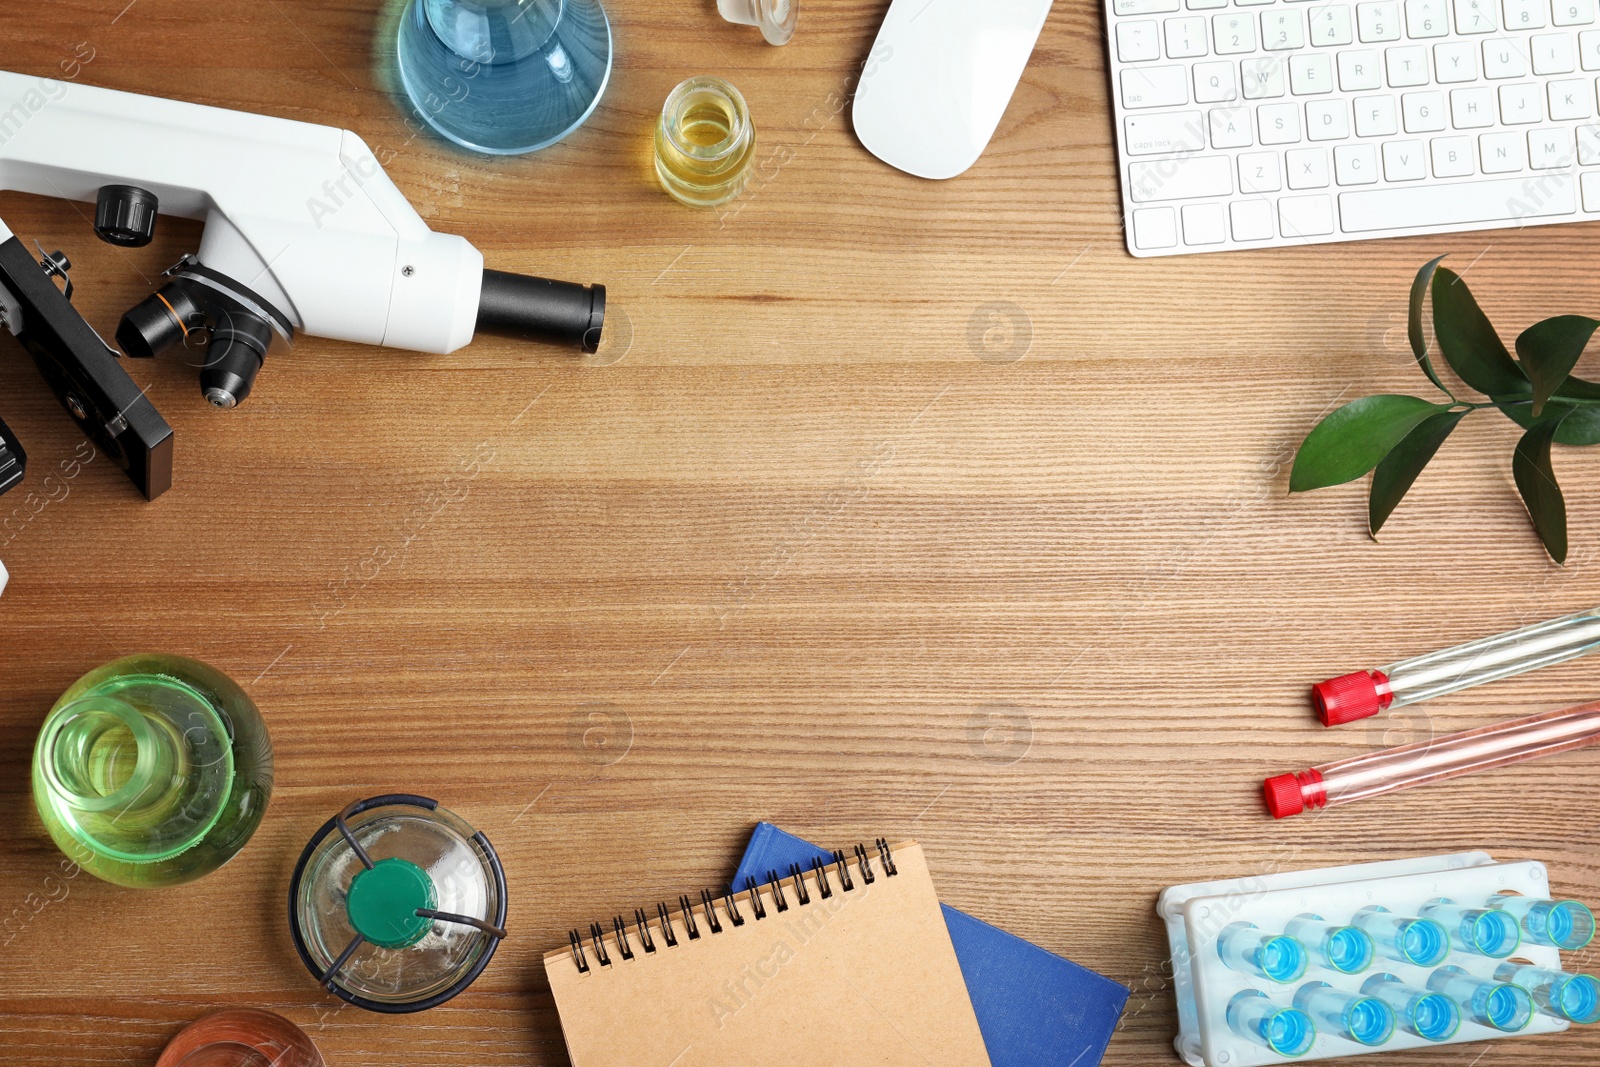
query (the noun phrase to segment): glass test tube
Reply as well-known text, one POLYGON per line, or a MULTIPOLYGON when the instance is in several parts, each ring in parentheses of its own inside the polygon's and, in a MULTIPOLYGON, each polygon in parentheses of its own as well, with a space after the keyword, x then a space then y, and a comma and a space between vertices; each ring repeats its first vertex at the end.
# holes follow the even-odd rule
POLYGON ((1274 776, 1263 783, 1263 796, 1271 813, 1278 818, 1376 796, 1412 786, 1421 785, 1600 743, 1600 701, 1567 709, 1545 713, 1335 761, 1299 773, 1274 776))
POLYGON ((1541 1011, 1554 1017, 1585 1025, 1600 1021, 1600 982, 1593 976, 1507 962, 1499 965, 1495 972, 1496 980, 1519 986, 1531 995, 1541 1011))
POLYGON ((1294 1005, 1318 1021, 1326 1024, 1332 1032, 1363 1045, 1378 1046, 1388 1041, 1394 1032, 1396 1021, 1395 1011, 1384 1000, 1371 996, 1351 993, 1339 990, 1324 982, 1309 982, 1295 993, 1294 1005))
POLYGON ((1452 946, 1455 950, 1496 959, 1508 958, 1521 944, 1520 924, 1510 915, 1498 910, 1464 907, 1442 897, 1427 904, 1421 909, 1421 916, 1437 922, 1449 930, 1452 946))
POLYGON ((1429 1041, 1444 1041, 1454 1036, 1460 1026, 1461 1013, 1455 1002, 1443 994, 1415 988, 1407 985, 1393 974, 1381 973, 1372 976, 1361 987, 1361 993, 1383 1000, 1396 1014, 1397 1025, 1407 1032, 1429 1041))
POLYGON ((1295 981, 1303 976, 1309 964, 1309 954, 1304 944, 1292 936, 1268 933, 1247 922, 1236 922, 1223 929, 1218 938, 1217 949, 1221 958, 1230 969, 1284 984, 1295 981))
POLYGON ((1433 972, 1428 979, 1428 988, 1451 998, 1461 1006, 1468 1018, 1483 1025, 1509 1033, 1517 1032, 1526 1028, 1532 1019, 1534 1007, 1531 995, 1520 986, 1504 982, 1480 979, 1455 966, 1444 966, 1433 972))
POLYGON ((1588 907, 1575 900, 1555 900, 1499 895, 1489 900, 1488 907, 1509 914, 1519 922, 1524 939, 1530 943, 1553 947, 1566 951, 1574 951, 1586 947, 1594 937, 1596 925, 1594 916, 1588 907))
POLYGON ((1299 940, 1311 951, 1314 962, 1343 974, 1358 974, 1370 967, 1374 959, 1376 950, 1371 936, 1358 927, 1328 923, 1318 915, 1305 914, 1296 917, 1287 923, 1285 933, 1299 940))
POLYGON ((1361 671, 1318 683, 1313 687, 1313 704, 1324 725, 1332 726, 1377 714, 1384 709, 1403 706, 1577 658, 1600 648, 1600 607, 1370 670, 1361 671))
POLYGON ((1374 905, 1358 911, 1351 922, 1370 935, 1381 955, 1393 961, 1425 967, 1436 966, 1444 961, 1450 950, 1449 932, 1437 921, 1422 918, 1397 916, 1380 906, 1374 905))
POLYGON ((1280 1007, 1259 990, 1249 989, 1234 995, 1227 1008, 1226 1017, 1230 1028, 1240 1036, 1255 1042, 1284 1057, 1298 1057, 1309 1051, 1315 1041, 1316 1027, 1311 1017, 1299 1009, 1280 1007))

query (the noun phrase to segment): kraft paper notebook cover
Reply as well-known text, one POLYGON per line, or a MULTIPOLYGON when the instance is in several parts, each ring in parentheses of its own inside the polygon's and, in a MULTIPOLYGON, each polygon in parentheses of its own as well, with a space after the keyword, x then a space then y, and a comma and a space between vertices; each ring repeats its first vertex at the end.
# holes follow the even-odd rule
MULTIPOLYGON (((1120 984, 955 909, 942 904, 950 936, 993 1067, 1094 1067, 1101 1061, 1130 993, 1120 984)), ((804 866, 832 854, 765 821, 756 826, 732 883, 743 887, 747 878, 764 879, 769 870, 786 870, 793 862, 804 866)))
POLYGON ((854 856, 834 852, 832 862, 793 868, 775 881, 723 896, 680 897, 679 906, 593 924, 585 937, 574 931, 568 948, 548 953, 544 960, 573 1067, 746 1067, 770 1061, 774 1050, 787 1050, 805 1062, 880 1067, 991 1067, 920 845, 879 843, 878 849, 858 848, 854 856))

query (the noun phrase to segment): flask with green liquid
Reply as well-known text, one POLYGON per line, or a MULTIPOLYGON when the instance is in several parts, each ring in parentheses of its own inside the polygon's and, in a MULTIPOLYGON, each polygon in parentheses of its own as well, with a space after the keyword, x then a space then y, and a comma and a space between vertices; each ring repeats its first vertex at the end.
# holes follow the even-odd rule
POLYGON ((32 776, 35 804, 53 841, 84 870, 104 880, 130 887, 160 887, 194 880, 222 866, 243 847, 262 820, 272 789, 272 755, 266 726, 257 708, 242 688, 218 670, 197 661, 166 655, 135 655, 93 670, 70 687, 48 715, 35 748, 32 776))

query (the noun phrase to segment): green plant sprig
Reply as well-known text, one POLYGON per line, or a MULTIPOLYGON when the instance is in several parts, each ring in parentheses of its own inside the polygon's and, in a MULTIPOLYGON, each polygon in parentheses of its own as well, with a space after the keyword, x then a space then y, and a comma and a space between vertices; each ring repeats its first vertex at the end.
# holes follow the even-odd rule
POLYGON ((1301 443, 1291 472, 1290 492, 1297 493, 1345 483, 1372 472, 1368 509, 1370 535, 1375 536, 1460 421, 1477 410, 1497 409, 1525 430, 1512 455, 1512 474, 1535 530, 1550 557, 1562 564, 1568 554, 1567 509, 1551 463, 1551 445, 1587 446, 1600 443, 1600 384, 1571 375, 1600 321, 1577 315, 1556 316, 1528 327, 1515 339, 1515 357, 1508 351, 1461 277, 1441 265, 1442 255, 1419 269, 1410 291, 1408 334, 1415 360, 1425 377, 1449 399, 1441 403, 1413 396, 1389 394, 1364 397, 1344 405, 1319 422, 1301 443), (1430 358, 1423 323, 1424 305, 1431 292, 1433 334, 1440 354, 1463 383, 1489 399, 1482 402, 1460 399, 1441 379, 1430 358))

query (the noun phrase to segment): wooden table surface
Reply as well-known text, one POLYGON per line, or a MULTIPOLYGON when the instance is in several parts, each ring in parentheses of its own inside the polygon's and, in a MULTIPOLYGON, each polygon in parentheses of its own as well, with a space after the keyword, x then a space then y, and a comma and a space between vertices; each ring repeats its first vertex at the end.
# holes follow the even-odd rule
MULTIPOLYGON (((1274 825, 1256 798, 1263 774, 1600 696, 1592 661, 1557 668, 1330 733, 1313 724, 1309 682, 1600 603, 1600 455, 1557 449, 1575 535, 1564 569, 1540 551, 1509 476, 1512 424, 1487 413, 1462 427, 1375 544, 1366 537, 1363 486, 1287 497, 1291 451, 1322 411, 1365 392, 1425 391, 1404 347, 1404 295, 1419 263, 1448 251, 1507 334, 1551 313, 1595 312, 1594 224, 1151 261, 1124 252, 1098 3, 1058 3, 994 144, 969 174, 935 185, 880 165, 853 139, 846 105, 886 0, 806 0, 798 37, 782 50, 716 18, 712 4, 611 0, 618 63, 602 106, 574 137, 531 158, 475 159, 410 131, 390 85, 392 11, 368 0, 43 0, 0 7, 5 68, 94 84, 345 127, 361 133, 435 229, 468 236, 496 267, 608 285, 608 343, 593 358, 487 338, 447 358, 307 339, 268 366, 240 411, 214 412, 177 359, 130 368, 177 431, 176 487, 147 505, 103 457, 26 505, 0 540, 13 583, 0 601, 0 960, 0 1064, 147 1065, 182 1024, 226 1004, 271 1007, 308 1028, 333 1066, 566 1064, 540 957, 573 926, 728 877, 756 820, 768 819, 824 843, 914 837, 925 845, 944 900, 1134 987, 1107 1065, 1172 1065, 1175 1018, 1155 895, 1181 882, 1472 849, 1547 862, 1558 892, 1600 903, 1599 749, 1274 825), (52 701, 87 669, 137 650, 207 659, 245 684, 268 716, 278 780, 267 821, 233 864, 196 884, 162 892, 127 891, 83 876, 62 885, 26 788, 33 736, 52 701), (283 905, 292 865, 309 834, 350 799, 399 789, 433 796, 490 835, 509 872, 511 936, 479 983, 447 1006, 406 1018, 372 1016, 320 994, 291 949, 283 905), (759 174, 726 213, 682 208, 652 184, 649 130, 671 86, 700 72, 727 76, 745 92, 760 132, 759 174)), ((128 252, 95 242, 80 205, 5 194, 0 213, 17 233, 73 258, 79 306, 103 334, 199 236, 198 224, 167 220, 154 247, 128 252)), ((31 450, 33 490, 82 443, 28 359, 0 342, 0 412, 31 450)), ((1389 1056, 1394 1065, 1600 1064, 1600 1034, 1573 1033, 1389 1056)))

